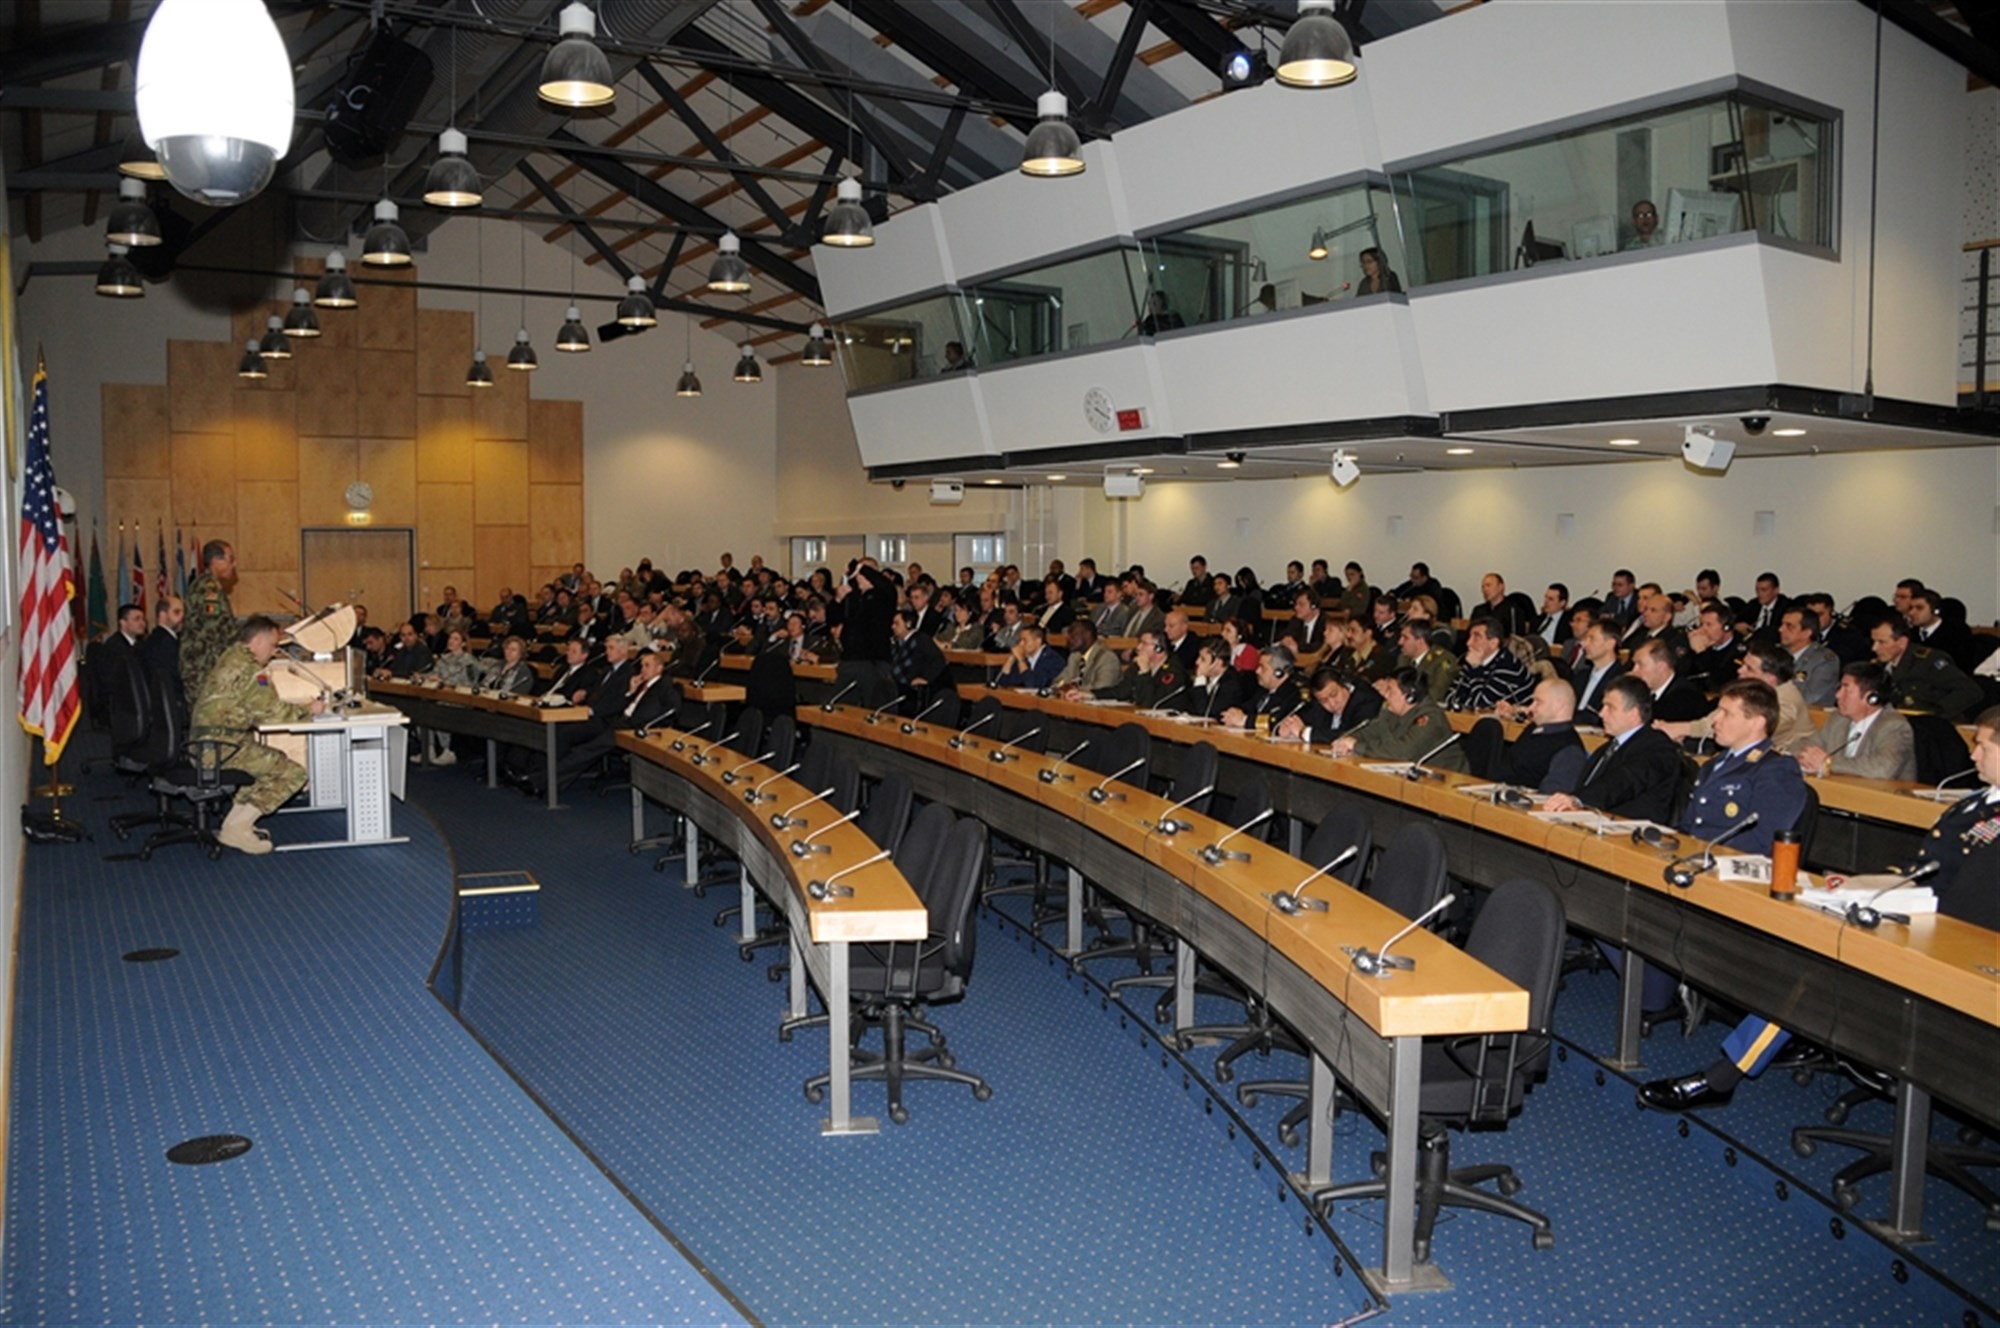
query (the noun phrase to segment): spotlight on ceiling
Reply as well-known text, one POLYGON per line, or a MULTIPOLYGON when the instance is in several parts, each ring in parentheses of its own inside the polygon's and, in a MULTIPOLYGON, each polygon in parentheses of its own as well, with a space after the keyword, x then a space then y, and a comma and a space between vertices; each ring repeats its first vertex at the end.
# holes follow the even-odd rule
POLYGON ((1334 0, 1299 0, 1298 16, 1284 38, 1275 72, 1277 80, 1286 87, 1321 88, 1337 86, 1353 81, 1357 74, 1352 43, 1345 30, 1334 17, 1334 0))
POLYGON ((141 45, 134 80, 134 101, 142 135, 171 185, 185 196, 211 207, 236 206, 263 190, 290 145, 295 111, 293 71, 285 45, 263 0, 163 0, 150 19, 141 45))
POLYGON ((817 322, 810 327, 807 343, 801 361, 805 365, 811 367, 826 367, 831 365, 833 360, 825 328, 817 322))
POLYGON ((1225 454, 1225 459, 1217 463, 1217 469, 1235 469, 1240 468, 1245 458, 1245 453, 1241 451, 1232 451, 1225 454))
POLYGON ((261 356, 267 360, 289 360, 294 356, 291 341, 285 330, 284 319, 274 314, 267 317, 267 329, 258 346, 261 356))
POLYGON ((760 383, 763 379, 762 370, 751 345, 744 343, 739 346, 739 359, 732 374, 733 381, 745 383, 760 383))
POLYGON ((127 299, 143 298, 144 292, 140 274, 127 255, 129 251, 125 245, 113 244, 107 246, 108 256, 100 267, 94 288, 97 295, 108 298, 127 299))
POLYGON ((1331 457, 1329 477, 1339 487, 1344 489, 1355 483, 1361 476, 1361 469, 1356 461, 1343 449, 1336 449, 1331 457))
POLYGON ((1734 442, 1716 437, 1712 426, 1690 424, 1684 426, 1684 439, 1681 451, 1683 460, 1694 468, 1719 472, 1728 471, 1737 446, 1734 442))
POLYGON ((751 289, 749 270, 741 255, 741 240, 732 230, 724 234, 718 243, 718 255, 710 269, 706 284, 708 290, 719 293, 743 293, 751 289))
POLYGON ((268 370, 260 350, 258 339, 246 339, 244 356, 240 359, 237 369, 238 376, 247 380, 260 380, 268 377, 268 370))
POLYGON ((293 339, 312 339, 322 336, 322 329, 309 292, 301 285, 295 288, 292 295, 292 307, 284 319, 284 329, 293 339))
POLYGON ((644 278, 635 274, 627 282, 628 295, 621 300, 616 310, 616 324, 631 330, 641 330, 655 327, 658 321, 654 304, 648 293, 644 278))
POLYGON ((158 220, 146 200, 146 186, 143 180, 128 177, 119 181, 119 202, 107 220, 106 241, 133 247, 157 246, 162 242, 158 220))
POLYGON ((539 360, 531 344, 530 334, 526 328, 522 327, 517 332, 516 342, 510 351, 505 363, 507 369, 519 372, 531 372, 539 368, 539 360))
POLYGON ((595 42, 596 17, 582 0, 573 0, 560 13, 558 23, 560 39, 544 60, 538 91, 541 99, 559 106, 575 109, 609 106, 616 94, 609 60, 595 42))
POLYGON ((427 173, 424 201, 439 208, 458 209, 477 207, 483 200, 483 181, 468 157, 468 140, 463 132, 454 127, 440 131, 438 145, 439 154, 427 173))
POLYGON ((675 392, 676 397, 693 398, 702 396, 702 387, 691 360, 684 362, 683 372, 676 385, 675 392))
POLYGON ((364 237, 362 259, 366 265, 382 267, 398 267, 410 265, 414 260, 409 236, 400 225, 397 205, 385 197, 374 205, 374 221, 364 237))
POLYGON ((492 389, 495 385, 495 378, 482 348, 474 352, 465 380, 467 386, 476 389, 492 389))
POLYGON ((1223 92, 1227 92, 1257 86, 1269 79, 1273 72, 1267 56, 1260 50, 1239 49, 1229 52, 1222 58, 1218 71, 1223 92))
POLYGON ((570 305, 565 311, 565 320, 554 343, 558 352, 575 353, 586 353, 593 347, 587 330, 580 320, 580 311, 576 305, 570 305))

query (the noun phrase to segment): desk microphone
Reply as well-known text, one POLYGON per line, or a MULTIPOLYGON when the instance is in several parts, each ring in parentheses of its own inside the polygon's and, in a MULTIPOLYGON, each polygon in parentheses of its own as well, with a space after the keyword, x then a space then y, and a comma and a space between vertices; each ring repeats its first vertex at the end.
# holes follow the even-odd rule
POLYGON ((840 699, 859 686, 859 680, 853 680, 836 692, 837 693, 819 706, 823 713, 832 713, 840 699))
POLYGON ((1148 708, 1147 713, 1154 714, 1165 714, 1165 703, 1188 691, 1188 685, 1183 685, 1163 697, 1159 698, 1148 708))
POLYGON ((1125 800, 1125 794, 1108 792, 1106 786, 1112 781, 1144 765, 1146 761, 1146 757, 1139 757, 1118 770, 1106 775, 1099 783, 1089 790, 1087 796, 1092 803, 1101 804, 1109 800, 1125 800))
POLYGON ((1057 760, 1053 765, 1038 772, 1038 779, 1045 784, 1053 784, 1060 778, 1074 779, 1074 775, 1062 776, 1058 772, 1077 755, 1091 745, 1091 739, 1086 739, 1057 760))
POLYGON ((709 755, 719 747, 723 747, 740 735, 740 730, 736 730, 720 739, 713 741, 699 753, 694 753, 691 758, 693 763, 697 766, 703 766, 711 759, 717 759, 709 755))
POLYGON ((1356 855, 1359 846, 1350 845, 1335 858, 1303 879, 1290 892, 1277 892, 1267 896, 1279 912, 1292 916, 1304 911, 1328 911, 1328 905, 1324 899, 1305 899, 1300 896, 1306 885, 1322 876, 1329 874, 1356 855))
POLYGON ((1380 715, 1371 715, 1349 729, 1336 733, 1334 741, 1344 738, 1351 738, 1376 720, 1380 715))
POLYGON ((1232 829, 1218 840, 1202 849, 1199 856, 1208 866, 1216 866, 1227 860, 1248 862, 1252 858, 1248 852, 1226 851, 1221 847, 1231 839, 1271 818, 1275 813, 1275 809, 1267 808, 1242 825, 1232 829))
POLYGON ((1957 772, 1939 781, 1933 791, 1942 791, 1945 787, 1968 774, 1977 773, 1977 767, 1973 766, 1957 772))
POLYGON ((965 747, 965 738, 972 732, 998 717, 998 712, 990 712, 979 716, 956 733, 948 742, 948 746, 956 751, 965 747))
POLYGON ((819 836, 836 827, 854 820, 859 816, 861 810, 857 808, 813 832, 801 840, 793 840, 790 845, 790 850, 794 857, 804 858, 814 853, 832 853, 832 845, 813 843, 819 836))
POLYGON ((1193 794, 1171 805, 1156 823, 1150 823, 1142 819, 1139 824, 1151 831, 1170 838, 1183 830, 1192 828, 1191 823, 1181 821, 1173 817, 1173 813, 1212 793, 1215 786, 1211 784, 1193 794))
POLYGON ((688 739, 695 737, 713 727, 713 720, 703 722, 696 728, 672 740, 669 748, 676 753, 685 750, 688 739))
POLYGON ((1524 790, 1507 784, 1500 784, 1494 790, 1492 801, 1497 805, 1503 805, 1524 810, 1532 809, 1534 805, 1533 796, 1524 790))
POLYGON ((1442 778, 1442 773, 1425 769, 1425 762, 1460 740, 1464 734, 1455 731, 1449 737, 1432 749, 1413 761, 1405 777, 1410 780, 1442 778))
POLYGON ((769 759, 775 755, 774 749, 751 759, 723 773, 721 777, 725 785, 733 785, 739 777, 739 772, 769 759))
POLYGON ((1879 912, 1874 906, 1875 902, 1888 892, 1935 875, 1942 867, 1941 860, 1930 860, 1890 884, 1871 894, 1867 900, 1850 904, 1844 914, 1847 923, 1872 931, 1884 921, 1893 921, 1908 926, 1910 921, 1909 915, 1879 912))
POLYGON ((951 694, 948 690, 911 719, 904 722, 900 727, 900 731, 906 735, 914 734, 917 730, 920 721, 951 699, 951 694))
POLYGON ((869 725, 873 725, 877 723, 883 711, 901 702, 901 696, 897 695, 868 713, 864 718, 864 722, 869 725))
POLYGON ((1038 735, 1042 732, 1042 728, 1038 726, 1009 741, 989 754, 991 760, 997 763, 1003 763, 1010 759, 1019 759, 1011 754, 1011 749, 1021 742, 1038 735))
POLYGON ((807 887, 807 893, 814 901, 823 901, 831 897, 845 897, 853 895, 851 888, 833 884, 838 880, 856 871, 884 860, 890 856, 888 850, 881 850, 872 856, 825 879, 811 881, 807 887))
POLYGON ((834 787, 829 787, 819 794, 802 801, 783 812, 773 814, 770 821, 774 829, 782 831, 788 829, 805 827, 808 822, 793 815, 806 807, 832 796, 835 791, 834 787))
POLYGON ((719 665, 721 658, 719 653, 717 658, 709 663, 689 684, 692 688, 701 689, 705 684, 706 677, 719 665))
POLYGON ((745 801, 753 807, 767 800, 773 801, 777 799, 777 794, 768 794, 761 792, 768 784, 799 769, 802 762, 794 762, 783 770, 779 771, 753 787, 744 791, 745 801))
POLYGON ((1691 888, 1696 876, 1712 868, 1716 864, 1712 848, 1759 822, 1760 813, 1752 812, 1733 825, 1728 827, 1707 842, 1699 853, 1675 859, 1665 870, 1664 879, 1669 885, 1682 889, 1691 888))
POLYGON ((1387 977, 1396 969, 1415 970, 1415 959, 1392 955, 1391 950, 1394 945, 1455 902, 1456 894, 1447 894, 1429 909, 1385 941, 1379 952, 1371 952, 1365 947, 1342 947, 1343 951, 1350 955, 1354 968, 1365 975, 1387 977))

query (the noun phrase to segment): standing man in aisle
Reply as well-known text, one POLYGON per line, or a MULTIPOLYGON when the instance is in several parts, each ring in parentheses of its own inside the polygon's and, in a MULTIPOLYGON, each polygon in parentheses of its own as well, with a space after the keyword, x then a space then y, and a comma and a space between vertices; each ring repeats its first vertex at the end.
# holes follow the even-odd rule
POLYGON ((892 647, 891 622, 897 607, 896 588, 873 557, 853 561, 835 594, 843 609, 843 624, 840 642, 842 657, 836 668, 836 690, 858 683, 851 703, 873 709, 894 700, 896 688, 891 669, 892 647))
POLYGON ((272 619, 254 614, 239 627, 236 644, 226 647, 205 675, 191 718, 191 738, 224 743, 220 765, 249 775, 253 782, 239 791, 216 839, 245 854, 260 855, 273 851, 268 837, 254 828, 257 820, 279 808, 307 784, 306 770, 284 754, 258 741, 257 726, 272 722, 293 722, 324 712, 324 701, 316 699, 306 706, 280 700, 265 669, 277 649, 279 629, 272 619))
POLYGON ((186 601, 186 618, 180 647, 182 680, 187 696, 201 698, 208 673, 224 653, 239 640, 238 625, 228 596, 237 579, 236 558, 232 545, 222 540, 209 540, 201 550, 202 571, 189 585, 186 601))

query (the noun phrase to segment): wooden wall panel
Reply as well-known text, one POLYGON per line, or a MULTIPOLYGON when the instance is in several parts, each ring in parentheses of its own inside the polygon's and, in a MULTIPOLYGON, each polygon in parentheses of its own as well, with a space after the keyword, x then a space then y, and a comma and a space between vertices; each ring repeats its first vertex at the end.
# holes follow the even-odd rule
POLYGON ((472 392, 464 380, 474 346, 474 316, 470 311, 421 309, 416 314, 417 389, 420 394, 470 399, 472 392))
POLYGON ((583 557, 583 505, 582 486, 573 484, 530 484, 529 490, 530 534, 529 557, 533 565, 554 565, 567 568, 583 557))
POLYGON ((518 593, 525 593, 524 587, 529 583, 528 528, 524 525, 481 525, 475 528, 475 568, 477 576, 477 589, 470 597, 477 603, 490 606, 502 587, 511 587, 518 593))
MULTIPOLYGON (((128 539, 132 530, 143 531, 146 541, 144 558, 149 568, 154 560, 153 541, 162 524, 171 541, 174 521, 172 480, 165 478, 107 478, 105 482, 105 516, 100 532, 100 548, 109 582, 117 548, 119 522, 126 523, 128 539)), ((79 571, 87 575, 87 546, 79 563, 79 571)))
POLYGON ((482 437, 475 440, 473 449, 475 520, 478 525, 527 525, 529 521, 528 498, 528 450, 526 442, 482 437))
POLYGON ((298 476, 298 432, 296 420, 296 395, 290 391, 239 395, 234 416, 238 480, 296 480, 298 476))
POLYGON ((299 564, 299 507, 297 482, 287 481, 242 480, 237 485, 238 564, 241 569, 296 574, 299 564))
POLYGON ((370 284, 359 286, 359 306, 354 312, 356 345, 363 350, 390 350, 408 352, 416 350, 417 314, 417 292, 413 284, 385 285, 373 284, 378 280, 412 284, 416 276, 414 268, 390 269, 369 267, 356 261, 350 268, 350 274, 370 278, 370 284))
MULTIPOLYGON (((239 617, 254 613, 285 617, 292 617, 298 612, 290 599, 282 592, 300 593, 297 569, 287 571, 261 571, 239 570, 237 586, 231 591, 231 608, 239 617)), ((295 562, 298 536, 294 530, 290 536, 295 562)))
POLYGON ((233 433, 175 433, 172 438, 172 475, 175 517, 200 529, 236 525, 236 451, 233 433))
POLYGON ((412 439, 416 431, 416 381, 415 356, 405 351, 360 349, 356 353, 356 434, 363 438, 412 439))
MULTIPOLYGON (((324 437, 355 436, 357 420, 356 383, 356 351, 350 346, 329 345, 330 335, 311 348, 310 361, 296 377, 297 428, 300 434, 324 437)), ((322 310, 322 327, 330 327, 341 311, 322 310)))
POLYGON ((416 410, 417 474, 419 482, 471 483, 473 477, 473 441, 472 406, 470 400, 418 395, 416 410))
POLYGON ((489 348, 489 362, 496 380, 494 387, 473 392, 475 436, 481 438, 525 439, 528 435, 528 406, 530 381, 535 374, 504 369, 504 349, 497 354, 489 348))
POLYGON ((419 482, 417 489, 417 527, 419 563, 435 566, 471 566, 475 561, 473 485, 419 482))
POLYGON ((357 443, 352 437, 301 437, 299 442, 298 514, 302 526, 344 525, 348 511, 343 492, 360 474, 357 443))
POLYGON ((529 403, 530 483, 581 483, 583 479, 583 406, 579 401, 536 400, 529 403))
POLYGON ((104 466, 106 478, 168 478, 171 472, 169 393, 165 386, 104 384, 101 391, 104 466))
MULTIPOLYGON (((447 586, 456 587, 473 607, 476 620, 490 605, 477 603, 471 596, 475 581, 475 571, 469 565, 460 567, 419 567, 419 592, 421 606, 425 612, 432 612, 444 599, 444 591, 447 586)), ((480 627, 477 634, 484 635, 484 628, 480 627)))
POLYGON ((416 447, 413 439, 385 439, 361 438, 357 444, 360 476, 374 491, 369 523, 379 526, 412 526, 417 520, 416 487, 416 447))
POLYGON ((171 427, 176 433, 229 432, 231 426, 236 364, 241 355, 240 342, 233 348, 226 343, 170 340, 168 344, 168 387, 171 409, 171 427))

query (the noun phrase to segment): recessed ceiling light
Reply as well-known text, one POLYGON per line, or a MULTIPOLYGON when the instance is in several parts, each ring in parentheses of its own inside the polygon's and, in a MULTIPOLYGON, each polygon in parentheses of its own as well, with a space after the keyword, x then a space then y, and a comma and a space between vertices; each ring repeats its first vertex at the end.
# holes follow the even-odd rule
POLYGON ((1609 440, 1609 446, 1620 447, 1634 447, 1640 445, 1641 440, 1634 438, 1613 438, 1609 440))
POLYGON ((1458 446, 1446 448, 1446 454, 1452 456, 1461 456, 1472 455, 1474 452, 1474 448, 1467 446, 1458 446))
POLYGON ((1131 473, 1137 475, 1149 475, 1155 473, 1152 467, 1134 467, 1131 473))
POLYGON ((1773 431, 1773 437, 1798 437, 1807 435, 1807 430, 1800 428, 1781 428, 1773 431))
POLYGON ((1065 474, 1050 474, 1046 478, 1052 482, 1061 482, 1070 478, 1065 474))
POLYGON ((982 481, 986 486, 999 486, 1004 482, 998 478, 989 478, 982 481))

